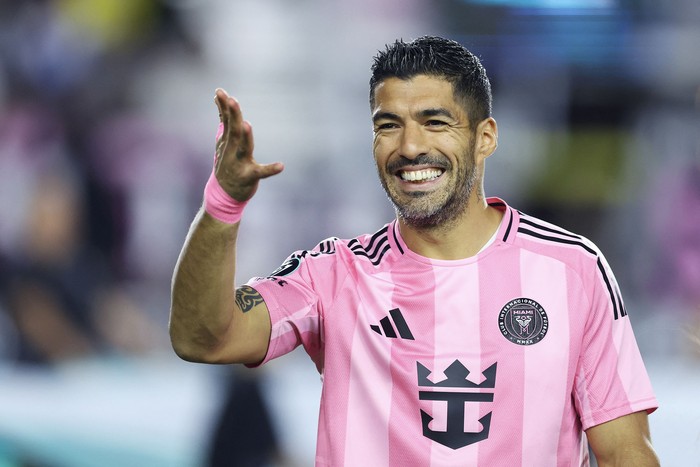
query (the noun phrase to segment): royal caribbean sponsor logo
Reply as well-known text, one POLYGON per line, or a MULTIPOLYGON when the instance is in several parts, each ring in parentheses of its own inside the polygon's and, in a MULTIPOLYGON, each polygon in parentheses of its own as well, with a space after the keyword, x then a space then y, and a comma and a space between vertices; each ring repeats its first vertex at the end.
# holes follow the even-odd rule
POLYGON ((434 420, 433 415, 421 409, 420 411, 424 436, 440 444, 455 450, 488 439, 490 431, 492 412, 488 412, 478 419, 481 429, 477 431, 465 431, 466 403, 492 403, 494 399, 494 391, 496 383, 497 361, 481 373, 481 382, 477 383, 469 380, 470 372, 460 360, 454 360, 443 372, 447 379, 435 382, 430 380, 431 370, 418 361, 417 368, 419 392, 419 401, 442 401, 446 403, 446 422, 446 430, 433 430, 430 423, 434 420))
POLYGON ((548 317, 542 306, 534 300, 522 297, 509 301, 501 310, 499 316, 499 328, 502 335, 507 339, 515 344, 527 346, 532 345, 542 340, 548 332, 548 317))

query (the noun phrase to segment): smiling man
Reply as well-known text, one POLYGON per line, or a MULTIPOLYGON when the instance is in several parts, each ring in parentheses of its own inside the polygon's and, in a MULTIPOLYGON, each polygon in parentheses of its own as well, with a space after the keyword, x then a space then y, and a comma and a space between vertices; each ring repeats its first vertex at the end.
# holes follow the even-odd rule
POLYGON ((600 466, 658 466, 650 441, 647 415, 658 407, 614 276, 601 252, 585 238, 525 214, 496 198, 485 198, 483 187, 485 161, 497 148, 497 125, 491 114, 491 93, 488 78, 478 59, 458 43, 437 37, 424 37, 411 42, 397 41, 375 57, 370 84, 370 104, 374 129, 374 154, 379 178, 398 216, 374 233, 343 240, 330 237, 312 249, 296 251, 275 271, 234 289, 236 239, 243 209, 258 187, 259 180, 282 172, 282 164, 259 164, 254 160, 251 124, 243 120, 238 102, 221 89, 215 95, 222 121, 213 172, 205 189, 204 204, 193 224, 177 265, 173 281, 170 332, 175 351, 184 359, 196 362, 262 364, 303 345, 323 378, 316 462, 317 466, 588 466, 589 442, 600 466))
MULTIPOLYGON (((452 83, 443 78, 429 75, 418 75, 409 78, 387 77, 374 85, 371 99, 374 127, 374 155, 382 185, 395 206, 400 223, 407 226, 402 232, 410 247, 409 232, 413 230, 422 234, 446 234, 450 232, 463 239, 456 243, 441 245, 458 247, 456 252, 443 251, 446 259, 470 256, 478 250, 495 230, 502 217, 502 212, 488 207, 483 194, 483 162, 497 147, 497 129, 495 120, 488 115, 481 120, 471 121, 464 104, 455 100, 452 83)), ((489 112, 482 108, 480 115, 489 112)))

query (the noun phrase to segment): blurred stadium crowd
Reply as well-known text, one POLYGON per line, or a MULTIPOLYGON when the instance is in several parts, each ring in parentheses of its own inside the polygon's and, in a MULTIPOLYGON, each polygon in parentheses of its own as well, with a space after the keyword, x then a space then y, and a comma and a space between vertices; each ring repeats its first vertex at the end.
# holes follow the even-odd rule
MULTIPOLYGON (((167 335, 170 277, 187 228, 199 204, 210 166, 217 120, 213 91, 221 85, 241 100, 244 114, 255 129, 258 160, 286 162, 286 173, 265 183, 247 211, 241 241, 239 281, 271 271, 293 250, 308 248, 330 235, 345 237, 376 229, 394 215, 376 182, 371 156, 367 88, 371 56, 387 42, 429 33, 447 35, 464 43, 482 57, 494 85, 494 114, 500 126, 500 148, 487 165, 487 195, 500 196, 519 208, 588 236, 603 249, 620 282, 641 348, 652 365, 672 359, 687 361, 697 370, 700 341, 700 59, 700 3, 695 1, 609 0, 513 1, 285 0, 0 0, 0 368, 0 385, 11 385, 13 375, 96 361, 109 365, 116 359, 152 361, 175 369, 167 335)), ((36 460, 31 447, 18 449, 9 426, 0 423, 0 465, 86 465, 36 460)), ((274 399, 276 388, 251 386, 251 376, 213 369, 226 377, 212 382, 227 388, 233 379, 274 399)), ((192 427, 209 433, 229 391, 216 392, 211 417, 192 427)), ((695 406, 696 439, 700 446, 700 410, 695 406)), ((181 459, 179 465, 195 465, 202 460, 181 459)))
POLYGON ((23 364, 43 364, 105 352, 148 353, 166 347, 162 331, 166 292, 161 284, 172 264, 172 248, 168 248, 178 211, 189 211, 194 201, 187 199, 198 155, 176 131, 168 130, 146 114, 148 102, 137 102, 133 91, 148 63, 171 47, 184 53, 194 53, 176 24, 174 10, 156 2, 64 2, 2 2, 2 50, 1 89, 3 102, 0 131, 2 206, 1 240, 3 296, 2 357, 23 364))

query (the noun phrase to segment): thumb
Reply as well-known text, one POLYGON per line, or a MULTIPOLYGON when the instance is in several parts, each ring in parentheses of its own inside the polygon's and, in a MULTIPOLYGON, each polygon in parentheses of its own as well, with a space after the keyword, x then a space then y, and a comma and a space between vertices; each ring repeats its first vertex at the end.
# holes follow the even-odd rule
POLYGON ((280 162, 274 162, 276 163, 262 164, 258 164, 256 168, 256 174, 259 179, 267 178, 278 174, 284 170, 284 164, 280 162))

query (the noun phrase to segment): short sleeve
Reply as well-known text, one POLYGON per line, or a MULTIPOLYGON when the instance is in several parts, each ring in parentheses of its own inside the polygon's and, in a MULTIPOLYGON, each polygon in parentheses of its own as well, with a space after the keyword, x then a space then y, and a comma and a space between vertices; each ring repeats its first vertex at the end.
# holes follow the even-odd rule
POLYGON ((574 399, 584 430, 594 426, 628 414, 644 410, 650 413, 659 407, 654 393, 634 335, 630 320, 624 305, 619 287, 613 273, 603 255, 599 253, 595 264, 590 269, 587 277, 590 303, 574 385, 574 399))
POLYGON ((246 283, 258 291, 264 300, 269 311, 271 322, 271 334, 268 350, 262 364, 288 353, 302 345, 321 373, 323 365, 323 319, 324 311, 329 308, 346 274, 346 268, 335 253, 334 238, 321 243, 313 250, 298 251, 289 256, 280 267, 267 276, 252 279, 246 283))

